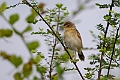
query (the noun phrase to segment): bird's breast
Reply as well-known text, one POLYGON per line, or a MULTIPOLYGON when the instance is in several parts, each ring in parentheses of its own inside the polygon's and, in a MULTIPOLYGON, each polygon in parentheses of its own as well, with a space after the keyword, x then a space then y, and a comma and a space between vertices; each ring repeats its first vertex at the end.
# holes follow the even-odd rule
POLYGON ((68 34, 70 33, 65 33, 64 38, 65 45, 71 50, 76 51, 78 50, 77 45, 80 45, 76 38, 75 39, 76 35, 72 33, 68 34))

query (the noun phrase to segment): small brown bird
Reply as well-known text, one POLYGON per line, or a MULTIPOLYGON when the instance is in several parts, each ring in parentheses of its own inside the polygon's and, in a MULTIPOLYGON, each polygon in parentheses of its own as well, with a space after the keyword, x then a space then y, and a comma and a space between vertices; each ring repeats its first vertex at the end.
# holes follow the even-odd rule
POLYGON ((76 52, 78 52, 78 55, 81 61, 84 61, 85 58, 83 53, 81 49, 82 47, 82 40, 80 34, 76 28, 76 26, 71 22, 69 21, 65 23, 63 27, 65 31, 64 32, 64 42, 66 46, 66 47, 75 52, 75 58, 76 56, 76 52))

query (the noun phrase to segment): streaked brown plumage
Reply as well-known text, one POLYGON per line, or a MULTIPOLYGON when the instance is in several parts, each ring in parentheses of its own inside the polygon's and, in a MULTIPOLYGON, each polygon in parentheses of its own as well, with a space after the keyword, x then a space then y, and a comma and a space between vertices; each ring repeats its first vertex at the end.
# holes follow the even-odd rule
POLYGON ((63 27, 65 31, 64 32, 64 42, 66 46, 67 47, 71 50, 75 52, 75 53, 78 52, 78 55, 81 61, 84 61, 85 58, 81 49, 82 47, 82 40, 80 34, 73 23, 69 21, 65 23, 63 27))

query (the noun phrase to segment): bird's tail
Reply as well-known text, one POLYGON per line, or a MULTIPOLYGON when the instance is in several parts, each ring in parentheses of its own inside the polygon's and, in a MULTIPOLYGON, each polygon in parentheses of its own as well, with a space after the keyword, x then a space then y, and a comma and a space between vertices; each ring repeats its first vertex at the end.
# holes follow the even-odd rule
POLYGON ((78 53, 78 55, 81 61, 84 61, 85 59, 85 57, 82 51, 78 53))

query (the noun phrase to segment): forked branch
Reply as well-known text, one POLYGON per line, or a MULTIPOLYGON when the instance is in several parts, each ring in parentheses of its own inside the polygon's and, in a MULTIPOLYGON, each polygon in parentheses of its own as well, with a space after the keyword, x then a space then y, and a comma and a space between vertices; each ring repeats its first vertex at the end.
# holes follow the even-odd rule
POLYGON ((120 23, 119 26, 117 30, 114 43, 112 52, 110 61, 107 74, 107 78, 109 75, 110 68, 113 58, 113 56, 115 52, 115 45, 117 41, 119 28, 120 28, 120 23))
MULTIPOLYGON (((98 73, 98 80, 100 80, 101 73, 102 69, 102 63, 104 52, 102 52, 101 55, 100 61, 100 65, 98 73)), ((107 24, 104 34, 104 38, 103 49, 105 46, 107 33, 110 23, 108 21, 107 24)), ((112 10, 113 6, 114 0, 112 0, 110 7, 110 10, 112 10)), ((111 12, 109 12, 109 16, 111 16, 111 12)))

